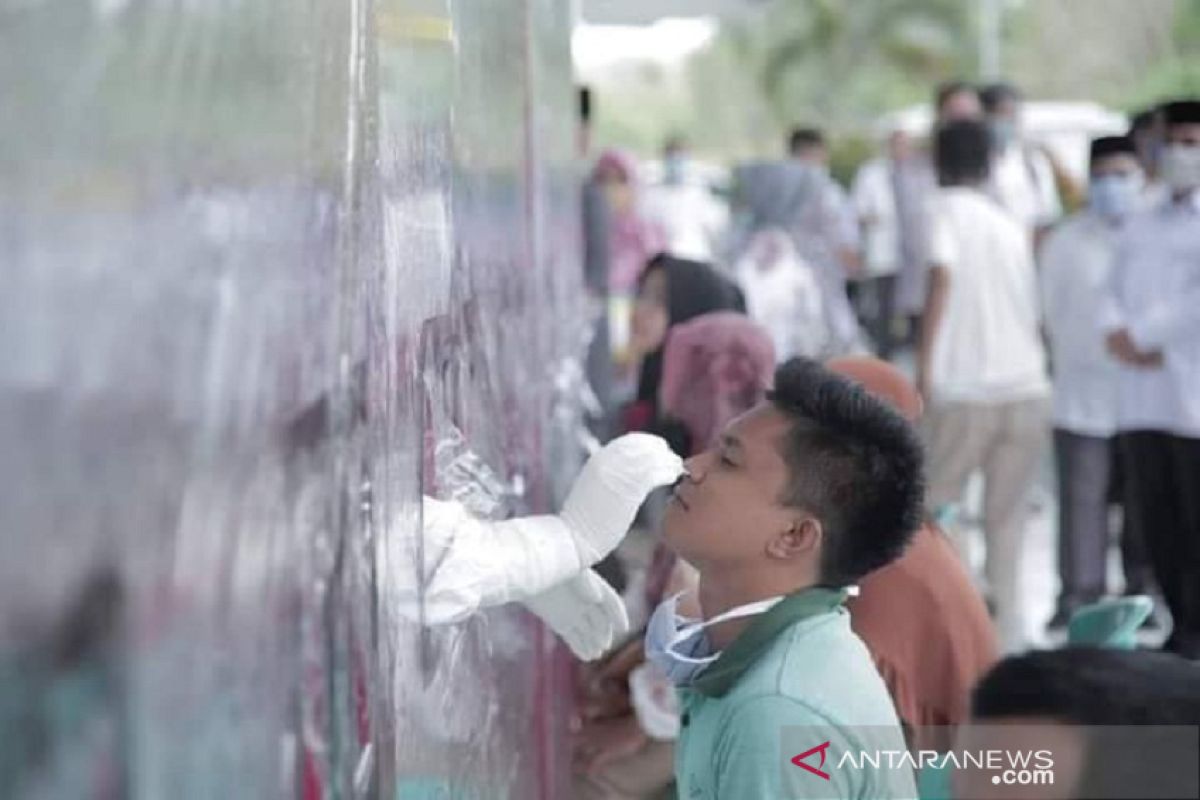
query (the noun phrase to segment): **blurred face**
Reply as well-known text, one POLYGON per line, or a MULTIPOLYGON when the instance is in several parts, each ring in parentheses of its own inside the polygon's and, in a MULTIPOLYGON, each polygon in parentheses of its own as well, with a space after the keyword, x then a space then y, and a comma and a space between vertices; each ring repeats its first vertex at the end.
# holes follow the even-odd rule
POLYGON ((1012 98, 1005 98, 998 103, 988 115, 990 119, 997 120, 1002 120, 1015 125, 1018 120, 1018 115, 1019 109, 1017 101, 1012 98))
POLYGON ((674 489, 664 519, 664 534, 669 545, 683 558, 704 572, 707 565, 740 566, 752 565, 773 558, 797 558, 817 562, 819 546, 819 528, 813 536, 815 520, 805 512, 781 503, 790 473, 781 451, 783 438, 790 428, 790 420, 767 402, 731 422, 708 450, 686 461, 688 473, 674 489))
POLYGON ((1200 123, 1180 123, 1168 126, 1165 146, 1160 167, 1163 179, 1177 197, 1200 189, 1200 123))
POLYGON ((997 105, 988 115, 988 123, 994 146, 1002 150, 1010 146, 1017 139, 1019 127, 1018 104, 1014 99, 1007 98, 1000 101, 997 105))
POLYGON ((906 132, 902 131, 893 131, 888 138, 888 153, 891 158, 898 161, 907 158, 911 153, 912 148, 910 139, 906 132))
POLYGON ((825 166, 828 162, 828 152, 823 146, 817 145, 811 145, 797 150, 796 158, 802 161, 820 166, 825 166))
POLYGON ((640 352, 652 352, 662 346, 669 326, 667 275, 665 269, 655 269, 646 275, 635 301, 632 314, 631 329, 632 342, 640 352))
POLYGON ((982 117, 982 107, 977 93, 969 89, 964 89, 953 93, 946 97, 939 110, 939 121, 944 123, 953 121, 978 119, 982 117))
POLYGON ((1200 148, 1200 124, 1194 123, 1188 123, 1186 124, 1178 124, 1167 127, 1166 142, 1169 145, 1178 145, 1193 148, 1200 148))
POLYGON ((1140 166, 1135 156, 1131 154, 1113 154, 1096 159, 1090 169, 1089 203, 1095 212, 1114 222, 1124 219, 1137 205, 1143 186, 1140 166))
POLYGON ((598 167, 595 178, 602 188, 610 206, 615 211, 620 212, 629 208, 632 203, 632 189, 629 184, 628 177, 621 169, 613 165, 605 163, 598 167))

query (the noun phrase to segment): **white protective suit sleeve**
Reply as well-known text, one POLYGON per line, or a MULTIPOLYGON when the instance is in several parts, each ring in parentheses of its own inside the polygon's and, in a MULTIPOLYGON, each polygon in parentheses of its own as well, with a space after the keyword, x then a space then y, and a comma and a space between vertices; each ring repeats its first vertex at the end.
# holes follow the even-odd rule
MULTIPOLYGON (((534 598, 534 605, 544 609, 546 598, 538 597, 553 588, 552 597, 595 598, 589 603, 602 608, 611 605, 612 597, 602 593, 597 597, 596 582, 586 576, 578 583, 561 586, 612 551, 628 531, 641 504, 652 489, 675 481, 682 473, 682 462, 660 438, 644 434, 631 434, 612 441, 590 458, 570 491, 562 513, 494 521, 475 518, 461 504, 425 497, 423 503, 425 554, 423 592, 401 592, 405 615, 434 625, 458 622, 481 608, 534 598)), ((547 620, 556 631, 568 626, 563 620, 547 620)))

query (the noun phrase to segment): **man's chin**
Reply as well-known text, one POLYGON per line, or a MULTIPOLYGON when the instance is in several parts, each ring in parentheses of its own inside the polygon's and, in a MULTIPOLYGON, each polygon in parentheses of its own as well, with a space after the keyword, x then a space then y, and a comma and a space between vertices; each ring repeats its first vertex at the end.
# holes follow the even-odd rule
POLYGON ((687 524, 686 520, 687 512, 678 499, 673 499, 667 504, 662 521, 662 531, 664 540, 671 549, 679 553, 681 544, 683 544, 686 536, 687 524))

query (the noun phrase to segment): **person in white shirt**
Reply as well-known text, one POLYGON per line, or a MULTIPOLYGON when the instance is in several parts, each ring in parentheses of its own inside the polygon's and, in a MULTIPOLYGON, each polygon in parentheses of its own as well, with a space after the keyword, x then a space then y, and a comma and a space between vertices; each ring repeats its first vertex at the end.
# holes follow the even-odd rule
POLYGON ((862 232, 862 267, 857 290, 859 310, 879 355, 883 359, 890 358, 894 345, 892 327, 894 322, 897 278, 901 261, 900 223, 897 205, 897 188, 900 165, 912 156, 912 143, 906 132, 896 127, 887 134, 886 153, 865 163, 856 175, 852 189, 852 198, 862 232))
POLYGON ((770 227, 758 230, 751 237, 745 252, 734 265, 733 275, 745 295, 748 315, 765 329, 771 338, 777 358, 781 362, 795 356, 817 358, 838 352, 838 339, 828 318, 824 295, 816 270, 799 256, 791 236, 782 228, 770 227))
POLYGON ((998 83, 982 88, 980 95, 995 150, 995 155, 989 188, 997 200, 1007 209, 1034 235, 1040 235, 1061 216, 1062 209, 1050 160, 1044 151, 1021 138, 1020 119, 1021 96, 1016 87, 1005 83, 998 83))
MULTIPOLYGON (((1050 628, 1061 628, 1078 607, 1097 601, 1107 593, 1106 572, 1109 535, 1109 499, 1115 463, 1118 365, 1106 352, 1103 334, 1096 328, 1096 310, 1101 307, 1111 273, 1118 235, 1125 220, 1139 205, 1144 180, 1132 139, 1122 137, 1100 137, 1091 143, 1089 206, 1063 222, 1048 235, 1040 254, 1040 279, 1043 313, 1053 369, 1054 403, 1053 407, 1054 443, 1059 492, 1059 533, 1058 566, 1061 590, 1050 628)), ((1140 593, 1146 590, 1146 566, 1128 525, 1123 537, 1127 592, 1140 593)))
POLYGON ((860 271, 858 218, 846 192, 830 174, 828 151, 823 132, 813 128, 800 128, 791 132, 789 139, 789 152, 792 159, 815 170, 819 177, 812 201, 800 207, 791 227, 800 257, 815 268, 821 283, 827 320, 838 344, 836 355, 864 350, 863 338, 847 292, 847 279, 860 271))
POLYGON ((924 424, 929 462, 929 504, 936 514, 960 500, 970 474, 981 469, 984 479, 983 524, 987 549, 985 569, 1002 646, 1010 650, 1025 644, 1018 589, 1019 570, 1030 492, 1047 437, 1050 389, 1038 327, 1038 304, 1031 243, 1026 230, 985 192, 990 160, 989 130, 979 121, 961 120, 939 128, 934 152, 940 188, 931 200, 929 212, 929 285, 917 365, 918 385, 928 404, 924 424))
POLYGON ((1161 178, 1171 194, 1166 201, 1129 219, 1119 243, 1108 298, 1100 316, 1109 352, 1121 363, 1118 400, 1118 424, 1121 452, 1130 467, 1126 480, 1126 508, 1132 522, 1144 533, 1158 582, 1175 625, 1165 647, 1190 658, 1200 658, 1200 99, 1167 103, 1162 110, 1166 125, 1166 142, 1161 161, 1161 178))
POLYGON ((686 141, 680 137, 670 137, 664 146, 662 162, 663 170, 661 182, 649 188, 646 193, 644 213, 658 225, 665 234, 665 251, 676 257, 705 262, 714 260, 729 223, 728 208, 708 187, 693 174, 686 141))

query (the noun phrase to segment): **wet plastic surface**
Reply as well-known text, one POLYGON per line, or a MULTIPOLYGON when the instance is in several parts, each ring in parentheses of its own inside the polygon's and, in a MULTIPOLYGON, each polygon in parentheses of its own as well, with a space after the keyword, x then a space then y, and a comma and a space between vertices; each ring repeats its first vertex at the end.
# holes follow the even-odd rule
POLYGON ((44 0, 0 10, 0 331, 0 795, 7 797, 533 798, 561 796, 565 681, 561 651, 529 616, 507 608, 486 612, 461 625, 423 630, 389 608, 389 584, 421 572, 420 492, 467 498, 488 515, 545 510, 559 500, 579 466, 582 326, 568 5, 554 0, 100 1, 84 4, 44 0))

